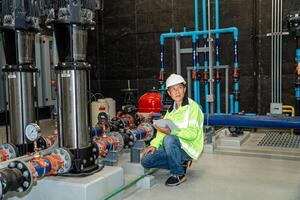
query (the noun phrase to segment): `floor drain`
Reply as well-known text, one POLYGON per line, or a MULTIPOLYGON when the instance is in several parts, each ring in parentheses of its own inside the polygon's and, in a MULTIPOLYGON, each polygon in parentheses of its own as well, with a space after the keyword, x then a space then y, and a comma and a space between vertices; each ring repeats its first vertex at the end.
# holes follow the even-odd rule
POLYGON ((300 148, 300 136, 294 135, 288 134, 290 133, 276 132, 270 132, 266 134, 258 144, 258 146, 266 146, 275 147, 294 148, 300 148))

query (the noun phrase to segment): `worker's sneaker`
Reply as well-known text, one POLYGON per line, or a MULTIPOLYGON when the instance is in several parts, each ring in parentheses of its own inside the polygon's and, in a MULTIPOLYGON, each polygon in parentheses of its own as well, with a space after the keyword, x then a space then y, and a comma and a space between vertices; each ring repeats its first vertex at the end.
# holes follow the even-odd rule
POLYGON ((189 168, 191 166, 192 162, 191 160, 186 160, 185 162, 184 160, 183 166, 184 170, 184 174, 186 174, 187 168, 189 168))
POLYGON ((167 182, 166 180, 165 185, 170 186, 176 186, 182 183, 187 180, 185 176, 185 175, 180 176, 172 175, 167 179, 167 182))

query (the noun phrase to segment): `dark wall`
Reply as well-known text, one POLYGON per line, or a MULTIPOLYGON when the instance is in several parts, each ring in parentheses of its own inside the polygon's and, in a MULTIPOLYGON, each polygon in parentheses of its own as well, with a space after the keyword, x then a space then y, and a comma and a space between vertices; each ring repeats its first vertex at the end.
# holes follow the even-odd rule
MULTIPOLYGON (((175 31, 181 31, 185 26, 189 30, 194 30, 194 11, 193 0, 111 0, 104 2, 104 12, 97 12, 97 29, 91 35, 89 42, 89 61, 94 66, 91 74, 92 92, 102 92, 105 96, 115 98, 120 105, 122 101, 120 90, 127 87, 127 80, 131 80, 131 88, 138 88, 138 97, 153 87, 159 88, 158 80, 160 68, 159 53, 159 35, 169 31, 170 26, 175 31)), ((269 111, 269 104, 271 100, 271 83, 270 79, 271 71, 271 40, 266 35, 271 30, 271 0, 264 1, 256 0, 220 0, 220 27, 228 27, 235 26, 239 28, 240 35, 239 40, 240 84, 240 92, 241 110, 248 112, 257 112, 264 114, 269 111)), ((283 35, 283 104, 293 104, 294 100, 293 78, 294 70, 294 53, 295 47, 293 37, 283 35)), ((229 64, 232 68, 233 60, 233 44, 231 35, 221 35, 221 64, 229 64)), ((175 45, 173 39, 166 42, 166 75, 174 71, 175 63, 175 45)), ((284 16, 300 7, 300 0, 283 1, 284 16)), ((183 73, 186 66, 192 66, 192 56, 182 56, 183 73)), ((185 39, 181 42, 184 47, 191 47, 191 39, 185 39)), ((199 27, 202 27, 201 1, 199 1, 199 27)), ((214 16, 214 2, 211 2, 212 16, 214 16)), ((212 27, 214 27, 214 17, 212 17, 212 27)), ((221 78, 224 82, 224 72, 221 78)), ((284 19, 283 28, 286 24, 284 19)), ((232 90, 232 83, 229 88, 232 90)))

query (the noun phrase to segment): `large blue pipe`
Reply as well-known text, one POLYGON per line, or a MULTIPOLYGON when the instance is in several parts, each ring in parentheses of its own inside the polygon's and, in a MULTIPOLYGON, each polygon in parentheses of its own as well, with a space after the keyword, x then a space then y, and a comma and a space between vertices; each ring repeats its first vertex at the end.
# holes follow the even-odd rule
POLYGON ((204 123, 205 125, 216 126, 228 126, 241 127, 262 128, 274 128, 293 129, 300 129, 300 117, 282 117, 260 116, 256 116, 234 115, 205 115, 205 119, 204 123))

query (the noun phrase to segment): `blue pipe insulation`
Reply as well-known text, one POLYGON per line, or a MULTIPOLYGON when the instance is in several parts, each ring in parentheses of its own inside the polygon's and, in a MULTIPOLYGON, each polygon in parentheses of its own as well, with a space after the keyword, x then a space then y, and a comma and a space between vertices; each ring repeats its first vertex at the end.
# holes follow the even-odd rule
MULTIPOLYGON (((216 113, 219 114, 221 113, 221 92, 220 79, 219 75, 220 57, 220 51, 219 53, 220 43, 219 35, 217 32, 216 37, 216 68, 217 72, 216 72, 217 77, 216 86, 216 92, 217 108, 216 113)), ((218 30, 219 28, 219 0, 215 0, 215 29, 218 30)))
POLYGON ((219 71, 220 63, 220 52, 219 54, 220 41, 219 37, 216 36, 216 91, 217 107, 217 112, 218 114, 221 113, 221 100, 220 95, 221 97, 220 81, 219 71))
POLYGON ((194 8, 195 22, 195 31, 198 31, 199 30, 199 26, 198 21, 199 20, 198 13, 198 9, 199 5, 198 4, 198 0, 194 0, 194 8))
POLYGON ((230 100, 229 98, 230 104, 230 112, 228 113, 233 114, 234 110, 234 99, 233 95, 229 95, 230 100))
POLYGON ((295 96, 298 100, 300 97, 300 88, 298 87, 296 87, 295 90, 295 96))
MULTIPOLYGON (((202 16, 203 24, 203 31, 206 31, 207 29, 207 21, 206 6, 206 1, 208 0, 202 0, 202 14, 203 18, 202 16)), ((207 34, 206 32, 205 36, 207 34)))
MULTIPOLYGON (((198 36, 207 35, 208 33, 207 29, 202 31, 192 31, 171 33, 165 33, 160 35, 160 44, 163 45, 164 45, 164 40, 168 38, 183 37, 191 37, 194 35, 198 36)), ((217 33, 221 34, 226 33, 233 33, 234 39, 237 40, 238 38, 239 33, 237 28, 235 27, 228 27, 230 28, 215 29, 211 30, 211 34, 215 34, 217 33)))
POLYGON ((165 94, 164 76, 164 45, 163 42, 160 46, 160 57, 161 67, 160 76, 159 78, 161 82, 161 94, 162 102, 164 102, 165 94))
POLYGON ((217 81, 216 88, 216 93, 217 93, 216 97, 217 103, 217 112, 215 113, 220 114, 221 112, 221 103, 220 92, 221 94, 220 90, 221 92, 220 85, 220 81, 217 81))
MULTIPOLYGON (((200 64, 200 52, 198 52, 197 55, 196 66, 197 70, 195 74, 196 86, 197 94, 199 101, 198 103, 200 107, 202 107, 201 104, 201 92, 200 77, 199 79, 198 75, 200 72, 199 68, 200 64)), ((197 49, 200 46, 199 37, 198 37, 196 41, 197 41, 197 49)))
POLYGON ((228 126, 241 127, 262 128, 278 128, 295 129, 299 129, 300 127, 300 117, 283 117, 261 116, 256 116, 234 115, 205 115, 205 118, 204 125, 217 126, 228 126))
POLYGON ((238 61, 238 40, 236 39, 234 39, 234 75, 233 79, 234 83, 234 92, 233 90, 234 96, 234 102, 235 100, 234 107, 234 113, 238 113, 239 111, 239 75, 238 70, 239 66, 238 61))
MULTIPOLYGON (((215 0, 215 20, 216 26, 215 24, 217 30, 218 28, 219 30, 219 0, 215 0)), ((216 34, 217 39, 219 36, 219 34, 216 34)))
MULTIPOLYGON (((206 99, 206 98, 209 94, 209 90, 208 77, 208 73, 209 69, 208 64, 208 52, 205 52, 204 55, 204 84, 205 100, 205 113, 208 114, 209 114, 209 104, 207 100, 206 99)), ((205 36, 204 35, 203 41, 204 45, 204 47, 205 49, 208 45, 207 37, 205 36)))
MULTIPOLYGON (((193 35, 192 38, 192 43, 193 49, 192 47, 193 57, 193 69, 195 73, 197 70, 197 56, 198 58, 197 53, 197 39, 195 35, 193 35)), ((195 76, 194 79, 194 98, 196 102, 200 105, 199 92, 198 93, 199 87, 198 89, 199 85, 197 82, 197 80, 195 76)))
MULTIPOLYGON (((220 43, 219 35, 217 32, 216 37, 216 63, 217 75, 216 90, 217 108, 217 112, 218 114, 221 113, 221 97, 220 99, 221 93, 220 84, 219 69, 218 69, 220 65, 220 51, 219 53, 220 43)), ((218 30, 219 28, 219 0, 215 0, 215 29, 218 30)))
POLYGON ((300 49, 296 49, 296 58, 295 59, 298 64, 300 61, 300 49))
POLYGON ((46 158, 42 158, 43 160, 47 165, 47 167, 46 168, 42 168, 37 162, 33 161, 31 161, 31 162, 35 169, 38 174, 39 177, 43 177, 44 176, 50 172, 52 167, 50 161, 46 158))

